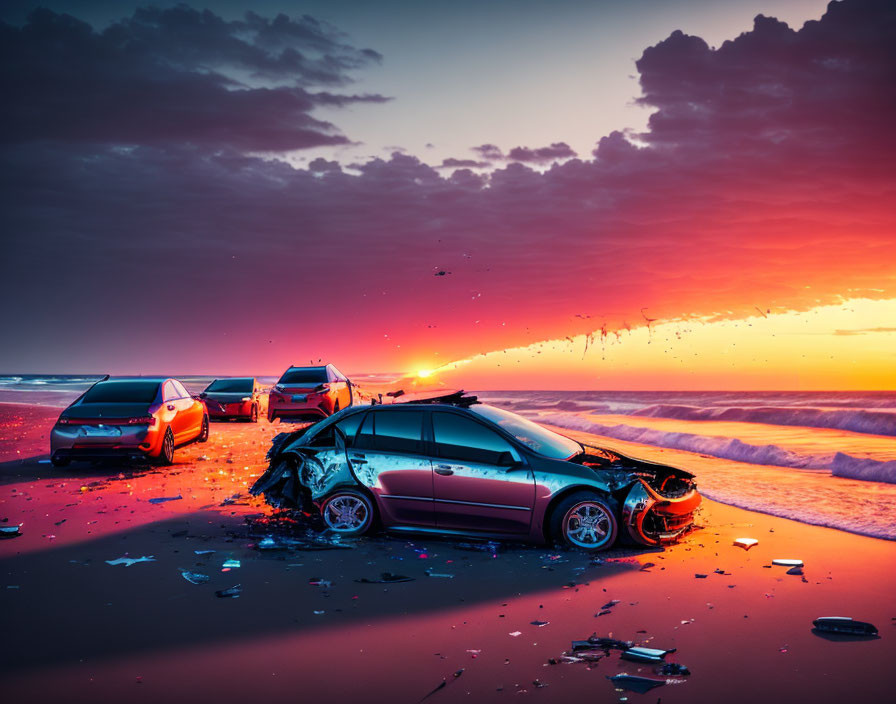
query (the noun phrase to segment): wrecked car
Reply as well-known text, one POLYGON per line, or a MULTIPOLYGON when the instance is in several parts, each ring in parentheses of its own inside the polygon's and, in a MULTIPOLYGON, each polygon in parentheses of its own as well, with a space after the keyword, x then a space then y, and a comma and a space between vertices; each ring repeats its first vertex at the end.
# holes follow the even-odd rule
POLYGON ((360 535, 379 525, 387 530, 527 540, 542 543, 555 541, 593 552, 610 548, 621 535, 651 547, 673 541, 689 529, 701 499, 691 473, 584 445, 506 410, 477 402, 475 397, 452 396, 453 402, 378 405, 348 408, 305 429, 276 436, 268 454, 269 468, 249 490, 275 506, 319 513, 328 529, 344 535, 360 535))

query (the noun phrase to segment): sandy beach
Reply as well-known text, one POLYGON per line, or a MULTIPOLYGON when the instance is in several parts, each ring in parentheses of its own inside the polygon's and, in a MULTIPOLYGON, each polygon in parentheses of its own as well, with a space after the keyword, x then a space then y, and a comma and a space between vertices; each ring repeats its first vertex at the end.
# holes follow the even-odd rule
POLYGON ((505 701, 518 695, 546 698, 585 697, 598 701, 843 702, 860 693, 870 701, 887 698, 886 674, 896 652, 896 543, 809 525, 706 501, 699 513, 699 527, 678 544, 662 550, 620 548, 593 560, 585 554, 542 546, 475 543, 378 535, 326 550, 259 550, 256 546, 267 532, 289 528, 257 521, 272 510, 245 492, 264 467, 264 451, 279 425, 215 423, 209 443, 181 448, 173 468, 71 467, 61 471, 46 463, 46 436, 57 409, 4 403, 0 408, 0 521, 22 524, 21 537, 0 541, 3 694, 9 701, 251 701, 297 697, 315 701, 417 702, 446 681, 427 701, 505 701), (662 677, 653 665, 620 660, 618 650, 594 663, 561 663, 571 641, 595 634, 677 651, 666 658, 688 666, 691 676, 662 677), (845 615, 872 622, 881 630, 878 640, 834 641, 812 633, 812 619, 826 615, 845 615), (667 680, 665 685, 644 694, 616 689, 608 677, 622 672, 667 680), (803 559, 804 575, 790 575, 770 562, 779 557, 803 559), (415 580, 392 584, 362 583, 388 572, 415 580), (760 543, 748 552, 732 545, 736 537, 755 537, 760 543), (192 584, 181 575, 184 570, 208 575, 208 583, 192 584), (217 598, 214 592, 240 584, 239 598, 217 598), (153 559, 128 566, 106 564, 120 557, 153 559), (222 568, 227 559, 239 560, 239 568, 222 568))

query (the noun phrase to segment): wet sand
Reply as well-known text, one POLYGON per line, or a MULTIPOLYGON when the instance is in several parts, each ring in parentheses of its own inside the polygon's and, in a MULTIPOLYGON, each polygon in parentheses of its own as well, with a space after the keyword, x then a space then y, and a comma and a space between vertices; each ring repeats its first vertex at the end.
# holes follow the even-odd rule
POLYGON ((651 702, 834 702, 888 699, 887 679, 896 651, 896 543, 800 523, 706 501, 699 515, 700 528, 666 550, 622 549, 603 554, 599 565, 584 554, 547 547, 501 544, 494 550, 463 549, 451 540, 379 536, 360 539, 340 550, 260 551, 254 547, 265 531, 249 529, 246 518, 272 513, 261 501, 246 497, 246 488, 264 468, 264 452, 280 425, 213 423, 210 442, 178 449, 175 466, 134 468, 75 465, 60 471, 47 463, 47 435, 58 410, 0 404, 0 520, 22 524, 22 537, 0 541, 0 688, 6 701, 245 702, 263 700, 418 702, 446 678, 448 683, 426 701, 500 702, 518 698, 651 702), (622 672, 657 677, 653 666, 620 660, 618 650, 596 663, 548 664, 591 632, 678 651, 666 658, 686 665, 692 672, 646 694, 617 691, 607 677, 622 672), (824 615, 849 615, 878 625, 880 639, 843 642, 812 633, 812 619, 824 615), (803 577, 769 565, 776 557, 800 557, 806 564, 803 577), (415 581, 388 585, 358 583, 386 572, 410 576, 415 581), (758 537, 760 545, 747 552, 730 544, 737 537, 758 537), (181 569, 209 575, 210 582, 194 586, 181 576, 181 569), (122 556, 155 558, 126 567, 105 564, 122 556), (242 584, 240 598, 217 598, 214 591, 242 584), (222 571, 226 559, 240 560, 241 567, 222 571), (183 497, 155 505, 150 498, 183 497))

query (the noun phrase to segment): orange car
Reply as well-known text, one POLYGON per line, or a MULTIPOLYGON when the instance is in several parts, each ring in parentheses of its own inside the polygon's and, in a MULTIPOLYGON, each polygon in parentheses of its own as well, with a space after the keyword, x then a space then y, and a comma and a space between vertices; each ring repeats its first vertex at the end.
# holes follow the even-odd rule
POLYGON ((275 418, 301 420, 319 420, 353 404, 352 383, 332 365, 323 366, 289 367, 270 391, 267 416, 272 422, 275 418))
POLYGON ((61 468, 73 460, 140 459, 151 458, 163 464, 173 464, 175 447, 192 442, 206 442, 209 435, 209 418, 203 401, 190 394, 178 380, 167 378, 106 378, 95 384, 63 411, 51 432, 51 463, 61 468))

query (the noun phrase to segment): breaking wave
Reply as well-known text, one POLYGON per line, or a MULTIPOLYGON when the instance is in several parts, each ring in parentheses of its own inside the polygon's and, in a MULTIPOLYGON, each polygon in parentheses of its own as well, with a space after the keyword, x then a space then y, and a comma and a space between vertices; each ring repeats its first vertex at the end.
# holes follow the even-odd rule
POLYGON ((768 406, 762 407, 700 407, 681 405, 655 404, 632 412, 634 416, 654 417, 696 421, 727 421, 761 423, 773 425, 799 426, 835 429, 870 434, 896 436, 896 413, 884 411, 872 411, 857 409, 824 409, 820 408, 768 406))
POLYGON ((815 455, 800 454, 774 445, 753 445, 734 438, 677 432, 669 432, 623 424, 610 425, 591 421, 580 415, 560 412, 541 415, 538 420, 562 427, 632 442, 687 451, 750 464, 806 469, 818 469, 829 470, 836 476, 879 482, 896 483, 896 461, 883 461, 857 458, 841 452, 815 455))

